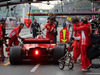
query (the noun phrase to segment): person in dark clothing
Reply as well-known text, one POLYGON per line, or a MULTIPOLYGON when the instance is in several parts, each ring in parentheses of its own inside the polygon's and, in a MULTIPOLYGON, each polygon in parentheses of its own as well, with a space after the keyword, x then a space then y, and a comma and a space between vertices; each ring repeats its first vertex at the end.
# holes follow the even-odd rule
POLYGON ((35 18, 34 21, 34 23, 32 23, 31 27, 33 35, 33 39, 34 38, 38 35, 37 32, 40 31, 40 26, 37 22, 35 18))
POLYGON ((96 27, 97 29, 97 24, 96 20, 94 20, 91 22, 92 30, 93 35, 95 32, 96 27))
POLYGON ((63 26, 64 29, 66 26, 66 21, 64 21, 63 26))
POLYGON ((100 45, 100 25, 98 25, 98 34, 92 37, 93 41, 92 39, 92 45, 88 48, 87 53, 88 58, 91 60, 92 60, 100 56, 100 47, 99 49, 100 45), (95 39, 95 40, 94 41, 94 39, 95 39))
POLYGON ((54 13, 54 22, 56 31, 55 29, 54 34, 54 43, 58 42, 57 41, 57 37, 58 33, 57 33, 58 21, 56 19, 56 15, 54 13))

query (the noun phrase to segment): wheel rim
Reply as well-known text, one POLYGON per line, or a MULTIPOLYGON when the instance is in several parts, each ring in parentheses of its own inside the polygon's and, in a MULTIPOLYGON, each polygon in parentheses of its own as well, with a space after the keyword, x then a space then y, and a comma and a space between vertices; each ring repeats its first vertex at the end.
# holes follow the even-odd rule
POLYGON ((64 63, 62 62, 59 63, 59 67, 61 70, 64 66, 64 63))
POLYGON ((71 69, 73 66, 72 62, 69 62, 68 67, 71 69))

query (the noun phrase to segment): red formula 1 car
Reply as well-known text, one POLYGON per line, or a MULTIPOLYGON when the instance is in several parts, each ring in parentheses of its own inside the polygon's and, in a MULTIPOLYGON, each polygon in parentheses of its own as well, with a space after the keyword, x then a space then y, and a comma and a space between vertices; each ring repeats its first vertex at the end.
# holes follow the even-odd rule
POLYGON ((64 57, 65 51, 65 44, 64 46, 61 44, 56 45, 58 44, 52 44, 50 43, 50 39, 46 38, 43 38, 43 34, 42 36, 40 31, 40 34, 35 38, 24 38, 23 43, 19 46, 15 46, 10 48, 10 54, 9 52, 10 57, 9 55, 10 63, 13 64, 18 64, 22 63, 23 60, 28 59, 32 59, 33 61, 38 60, 42 60, 43 58, 47 58, 48 57, 53 58, 53 62, 56 63, 58 62, 58 58, 59 60, 63 55, 64 57))

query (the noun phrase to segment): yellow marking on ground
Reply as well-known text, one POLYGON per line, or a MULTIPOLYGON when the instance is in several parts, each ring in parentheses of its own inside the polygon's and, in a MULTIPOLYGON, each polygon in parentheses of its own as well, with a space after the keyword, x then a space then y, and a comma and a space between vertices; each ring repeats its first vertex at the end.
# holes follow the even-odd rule
POLYGON ((9 62, 3 65, 5 65, 6 66, 10 64, 10 62, 9 62))
POLYGON ((35 72, 40 65, 41 64, 39 64, 35 65, 32 69, 32 70, 29 71, 31 72, 35 72))

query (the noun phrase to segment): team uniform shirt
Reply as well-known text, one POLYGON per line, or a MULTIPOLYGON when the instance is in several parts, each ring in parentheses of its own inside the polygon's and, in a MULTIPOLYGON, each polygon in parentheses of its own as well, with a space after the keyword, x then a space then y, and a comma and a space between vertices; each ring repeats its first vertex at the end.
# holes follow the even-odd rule
MULTIPOLYGON (((75 40, 80 40, 81 32, 82 31, 74 31, 75 40)), ((78 27, 82 26, 82 23, 80 21, 77 26, 78 27)), ((73 24, 73 29, 76 25, 77 24, 73 24)))
POLYGON ((19 27, 19 26, 15 28, 14 28, 10 34, 9 37, 14 40, 18 37, 15 35, 19 35, 20 32, 19 27))
POLYGON ((47 29, 46 34, 46 38, 50 38, 50 39, 53 44, 54 40, 54 30, 50 33, 48 32, 51 31, 52 27, 54 29, 55 27, 54 23, 53 25, 50 25, 48 22, 44 27, 47 29))
POLYGON ((11 48, 12 44, 13 42, 15 46, 18 46, 19 44, 19 42, 16 35, 20 35, 19 34, 21 30, 18 28, 21 26, 17 26, 19 27, 14 28, 10 34, 9 37, 12 38, 8 40, 8 44, 11 48))
POLYGON ((84 45, 90 46, 91 42, 91 38, 90 33, 91 33, 90 28, 88 24, 84 24, 83 26, 79 27, 76 26, 76 25, 72 28, 76 31, 81 31, 81 44, 84 45))

